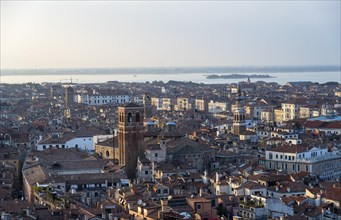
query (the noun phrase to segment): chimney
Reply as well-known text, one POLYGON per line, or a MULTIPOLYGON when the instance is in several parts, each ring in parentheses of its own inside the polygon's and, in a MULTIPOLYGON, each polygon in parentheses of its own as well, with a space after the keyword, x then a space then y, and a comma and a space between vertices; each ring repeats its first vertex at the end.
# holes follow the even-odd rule
POLYGON ((75 194, 76 193, 76 189, 75 188, 71 188, 71 194, 75 194))
POLYGON ((215 180, 217 184, 219 181, 219 174, 220 173, 216 172, 216 180, 215 180))
POLYGON ((315 204, 316 206, 320 206, 321 204, 321 195, 319 194, 317 194, 317 199, 316 197, 315 204))
POLYGON ((206 170, 204 171, 203 182, 204 184, 208 184, 207 171, 206 170))
POLYGON ((160 201, 161 203, 161 208, 162 212, 164 212, 168 211, 168 200, 162 200, 160 201))
POLYGON ((101 214, 103 219, 106 219, 106 214, 103 204, 101 204, 100 207, 102 213, 101 214))

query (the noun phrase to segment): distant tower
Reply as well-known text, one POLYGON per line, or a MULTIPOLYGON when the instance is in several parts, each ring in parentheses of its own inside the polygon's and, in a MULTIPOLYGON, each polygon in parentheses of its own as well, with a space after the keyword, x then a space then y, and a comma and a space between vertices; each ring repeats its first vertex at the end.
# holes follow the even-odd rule
POLYGON ((247 83, 250 84, 251 82, 250 77, 248 77, 247 83))
POLYGON ((56 95, 56 85, 52 85, 50 91, 50 99, 53 100, 56 95))
POLYGON ((65 88, 65 107, 67 108, 71 108, 73 106, 74 102, 74 89, 70 86, 69 86, 65 88))
POLYGON ((118 126, 118 133, 119 163, 120 165, 124 165, 126 170, 127 176, 131 179, 135 177, 138 157, 144 156, 143 147, 144 130, 143 123, 144 107, 138 105, 133 103, 130 103, 126 105, 118 108, 118 119, 119 117, 118 126))
POLYGON ((145 93, 143 96, 144 113, 144 118, 150 118, 152 117, 151 102, 151 95, 149 93, 145 93))
POLYGON ((235 104, 236 107, 235 108, 233 111, 234 118, 233 127, 233 133, 238 135, 244 133, 246 130, 246 125, 245 116, 246 112, 243 105, 244 104, 243 100, 243 96, 241 95, 241 91, 238 83, 238 92, 235 104))

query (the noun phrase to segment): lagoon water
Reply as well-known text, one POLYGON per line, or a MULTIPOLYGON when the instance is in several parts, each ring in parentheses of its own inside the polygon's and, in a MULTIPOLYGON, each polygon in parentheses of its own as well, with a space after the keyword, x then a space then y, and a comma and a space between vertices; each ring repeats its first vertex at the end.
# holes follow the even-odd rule
MULTIPOLYGON (((62 82, 70 82, 71 77, 74 83, 104 83, 108 81, 131 82, 161 81, 166 82, 171 80, 180 81, 191 81, 197 83, 213 84, 234 83, 248 80, 246 79, 206 79, 206 76, 214 73, 159 73, 136 73, 138 74, 129 73, 95 74, 97 73, 90 74, 70 73, 64 72, 61 74, 20 74, 1 74, 0 79, 0 83, 7 83, 11 84, 20 83, 26 83, 30 82, 35 83, 51 82, 55 83, 62 82)), ((290 81, 308 81, 322 83, 333 81, 336 82, 341 83, 341 72, 286 72, 264 73, 276 78, 251 78, 251 82, 259 81, 272 82, 276 82, 280 84, 284 84, 290 81)), ((251 72, 249 73, 240 73, 243 74, 254 74, 251 72)), ((215 73, 214 74, 220 75, 223 73, 215 73)))

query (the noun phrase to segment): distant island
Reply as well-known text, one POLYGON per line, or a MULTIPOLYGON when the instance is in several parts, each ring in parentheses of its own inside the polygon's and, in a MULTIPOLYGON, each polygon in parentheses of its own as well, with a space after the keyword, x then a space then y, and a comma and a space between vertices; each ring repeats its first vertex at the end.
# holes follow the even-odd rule
POLYGON ((213 74, 215 75, 206 75, 206 79, 233 79, 250 78, 276 78, 272 76, 271 76, 267 74, 253 74, 249 75, 245 74, 237 74, 221 75, 217 75, 213 74))

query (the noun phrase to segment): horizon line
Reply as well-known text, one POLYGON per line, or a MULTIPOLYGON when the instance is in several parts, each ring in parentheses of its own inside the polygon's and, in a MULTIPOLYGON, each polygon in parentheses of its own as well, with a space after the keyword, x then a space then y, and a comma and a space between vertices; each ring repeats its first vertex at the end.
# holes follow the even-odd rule
POLYGON ((341 64, 325 64, 307 65, 301 64, 299 65, 218 65, 196 66, 143 66, 129 67, 125 66, 117 67, 47 67, 43 68, 41 67, 19 68, 1 68, 0 66, 0 71, 5 70, 56 70, 77 69, 158 69, 169 68, 167 69, 176 68, 184 68, 182 69, 191 68, 298 68, 303 67, 307 68, 312 67, 333 67, 333 68, 337 67, 341 69, 341 64))

